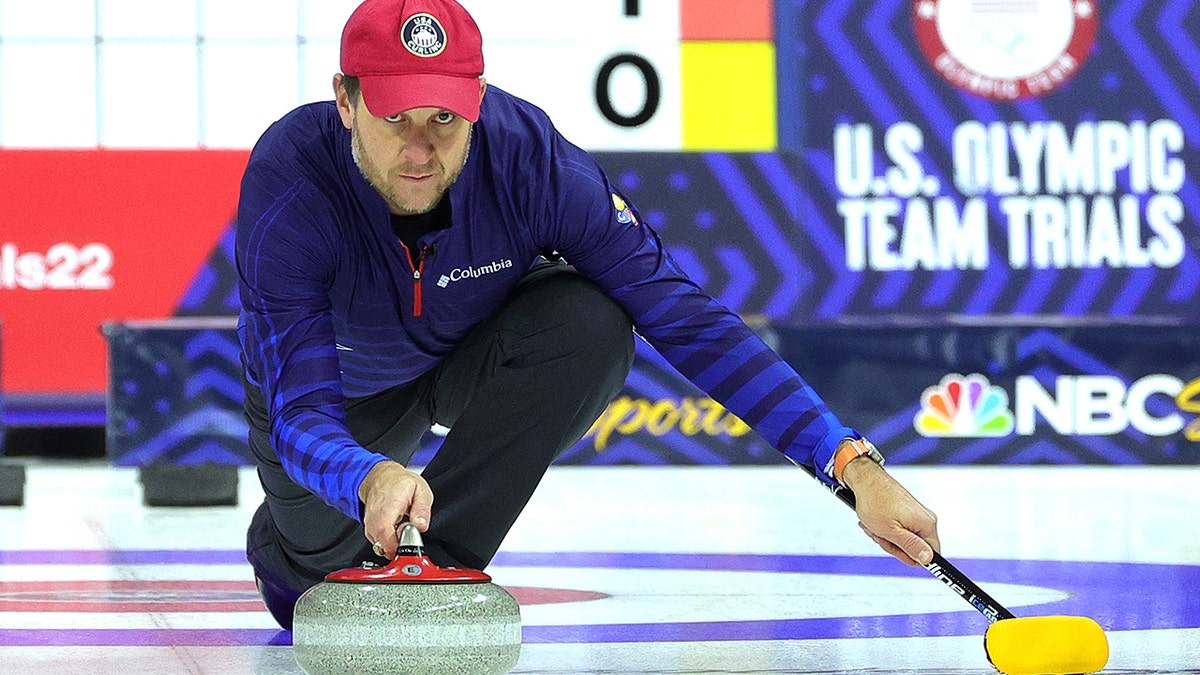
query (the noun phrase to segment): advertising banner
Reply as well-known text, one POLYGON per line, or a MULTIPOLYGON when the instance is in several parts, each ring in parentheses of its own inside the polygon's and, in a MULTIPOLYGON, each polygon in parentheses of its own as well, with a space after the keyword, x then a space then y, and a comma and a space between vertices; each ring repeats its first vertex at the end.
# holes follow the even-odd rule
MULTIPOLYGON (((1200 336, 1188 329, 1143 325, 983 326, 920 326, 871 328, 847 324, 820 328, 758 328, 845 422, 868 435, 895 464, 1200 464, 1200 336)), ((234 318, 106 324, 112 368, 107 433, 109 459, 118 465, 175 464, 250 464, 234 318)), ((634 369, 621 392, 578 443, 558 458, 561 464, 612 465, 780 465, 787 461, 738 418, 680 376, 655 351, 639 339, 634 369)), ((431 431, 413 461, 426 464, 443 439, 431 431)))
POLYGON ((1129 0, 1043 0, 1039 2, 964 0, 849 1, 806 2, 800 26, 806 47, 802 81, 791 82, 787 95, 803 98, 803 160, 809 205, 802 226, 836 252, 842 290, 817 308, 819 316, 901 314, 1011 314, 1120 317, 1169 316, 1194 321, 1200 309, 1200 84, 1194 68, 1200 56, 1200 8, 1194 2, 1146 3, 1129 0))
POLYGON ((105 344, 99 328, 104 321, 171 317, 187 289, 204 283, 202 267, 234 218, 239 181, 249 153, 244 151, 68 151, 0 150, 0 287, 0 315, 4 322, 3 381, 6 393, 102 393, 106 382, 105 344))
POLYGON ((941 325, 874 327, 848 324, 833 327, 780 330, 785 355, 845 421, 869 436, 894 463, 945 464, 1200 464, 1200 335, 1190 328, 1104 322, 1064 322, 1051 328, 1008 321, 998 325, 941 325))

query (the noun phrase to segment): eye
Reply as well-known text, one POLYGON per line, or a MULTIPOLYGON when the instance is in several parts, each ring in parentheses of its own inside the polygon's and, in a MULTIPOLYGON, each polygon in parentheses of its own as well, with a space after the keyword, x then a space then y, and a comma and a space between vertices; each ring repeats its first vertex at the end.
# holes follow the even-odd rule
POLYGON ((405 115, 402 113, 397 113, 395 114, 384 118, 386 122, 395 123, 401 121, 405 115))
POLYGON ((434 121, 439 124, 451 124, 458 117, 453 113, 449 111, 442 111, 434 117, 434 121))

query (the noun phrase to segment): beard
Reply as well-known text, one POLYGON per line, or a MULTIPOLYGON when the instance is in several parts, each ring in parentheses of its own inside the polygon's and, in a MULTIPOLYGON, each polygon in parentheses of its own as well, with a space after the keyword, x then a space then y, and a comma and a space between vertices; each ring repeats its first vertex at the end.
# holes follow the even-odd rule
MULTIPOLYGON (((445 175, 438 183, 433 196, 416 201, 406 199, 399 194, 394 184, 388 180, 390 174, 378 166, 366 151, 356 123, 351 131, 352 153, 353 160, 360 173, 377 192, 382 196, 392 212, 398 215, 416 215, 429 212, 438 204, 445 193, 458 178, 464 168, 469 152, 472 129, 468 129, 467 149, 460 164, 452 172, 445 172, 443 166, 439 163, 438 168, 443 170, 434 173, 445 175)), ((400 167, 395 171, 401 171, 409 167, 400 167)))

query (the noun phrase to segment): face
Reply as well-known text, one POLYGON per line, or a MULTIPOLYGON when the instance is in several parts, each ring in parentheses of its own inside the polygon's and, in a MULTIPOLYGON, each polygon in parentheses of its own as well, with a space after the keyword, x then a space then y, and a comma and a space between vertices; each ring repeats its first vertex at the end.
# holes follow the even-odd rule
POLYGON ((387 202, 392 212, 399 215, 419 214, 432 210, 460 174, 467 159, 472 124, 452 112, 436 108, 416 108, 384 118, 373 116, 361 101, 350 102, 335 78, 339 107, 344 125, 351 130, 353 157, 362 174, 387 202))

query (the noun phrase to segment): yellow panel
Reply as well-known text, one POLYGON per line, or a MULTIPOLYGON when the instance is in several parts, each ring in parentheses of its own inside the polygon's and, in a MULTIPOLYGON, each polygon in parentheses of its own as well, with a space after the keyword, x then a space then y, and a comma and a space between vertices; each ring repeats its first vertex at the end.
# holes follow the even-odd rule
POLYGON ((777 148, 776 68, 774 43, 765 41, 683 41, 681 45, 683 150, 771 151, 777 148))

